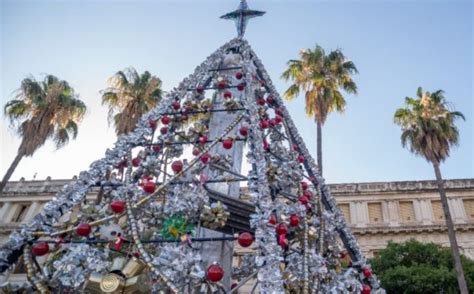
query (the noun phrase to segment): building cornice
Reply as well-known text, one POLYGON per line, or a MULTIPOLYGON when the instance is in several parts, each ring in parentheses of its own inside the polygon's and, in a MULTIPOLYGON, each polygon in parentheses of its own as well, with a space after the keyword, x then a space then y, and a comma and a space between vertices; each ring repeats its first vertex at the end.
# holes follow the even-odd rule
MULTIPOLYGON (((444 232, 448 230, 445 224, 435 224, 429 225, 423 224, 410 224, 412 225, 390 226, 373 226, 355 227, 351 227, 354 234, 359 235, 368 235, 372 234, 376 235, 385 234, 390 234, 413 233, 421 233, 444 232)), ((474 223, 467 223, 465 224, 455 224, 455 231, 474 231, 474 223)))
MULTIPOLYGON (((384 193, 394 193, 415 192, 419 193, 426 192, 432 192, 438 190, 437 182, 434 180, 425 180, 421 181, 405 181, 383 182, 352 183, 332 184, 329 185, 332 194, 336 196, 348 194, 353 195, 361 194, 384 193)), ((455 179, 445 180, 445 188, 450 191, 459 190, 474 189, 474 178, 470 178, 466 179, 455 179)))
MULTIPOLYGON (((354 195, 360 194, 414 192, 432 192, 438 189, 436 181, 432 180, 425 180, 421 181, 405 181, 383 182, 346 183, 333 184, 329 184, 330 190, 335 196, 347 194, 354 195)), ((66 179, 54 180, 48 179, 39 181, 26 181, 24 180, 8 182, 2 194, 8 194, 13 195, 23 194, 46 195, 59 192, 63 186, 75 180, 76 179, 66 179)), ((445 188, 452 191, 459 190, 474 189, 474 178, 468 178, 464 179, 453 179, 445 180, 445 188)))

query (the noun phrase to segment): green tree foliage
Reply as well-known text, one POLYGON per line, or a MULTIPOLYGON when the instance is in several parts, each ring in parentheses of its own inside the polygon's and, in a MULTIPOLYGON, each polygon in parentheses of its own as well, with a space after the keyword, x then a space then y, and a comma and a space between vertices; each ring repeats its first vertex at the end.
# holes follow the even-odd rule
POLYGON ((318 165, 321 175, 323 170, 322 149, 322 128, 327 119, 329 113, 334 112, 341 112, 345 111, 346 101, 340 90, 353 94, 357 94, 357 87, 351 76, 358 73, 354 63, 346 58, 340 50, 335 50, 326 54, 325 50, 317 44, 314 49, 305 49, 300 51, 300 60, 289 60, 287 69, 283 72, 282 77, 285 81, 292 81, 292 85, 284 92, 284 97, 290 100, 299 96, 301 91, 305 96, 305 110, 307 115, 315 119, 317 126, 317 155, 318 165))
POLYGON ((115 129, 117 135, 126 134, 134 130, 140 118, 146 113, 155 107, 161 100, 163 94, 161 89, 162 81, 157 77, 146 71, 140 74, 132 66, 122 71, 119 71, 109 79, 110 87, 102 92, 102 104, 109 106, 109 122, 113 122, 115 129))
POLYGON ((459 286, 461 294, 467 294, 468 292, 454 229, 454 225, 452 220, 445 189, 441 173, 440 164, 449 156, 451 147, 459 144, 459 133, 455 121, 459 118, 464 119, 463 113, 456 111, 452 111, 452 105, 445 99, 443 90, 438 90, 432 93, 424 91, 420 86, 417 91, 417 99, 405 97, 405 107, 399 109, 395 112, 394 119, 395 123, 401 126, 402 130, 401 140, 403 147, 408 147, 411 152, 419 156, 423 157, 428 161, 432 163, 435 173, 446 223, 449 240, 459 286))
POLYGON ((32 156, 48 139, 52 140, 58 149, 63 147, 72 139, 76 139, 78 132, 78 124, 83 118, 86 112, 86 105, 78 97, 74 90, 67 81, 62 80, 52 75, 46 75, 42 81, 38 81, 32 77, 25 78, 21 83, 20 87, 17 91, 15 98, 6 103, 4 107, 5 117, 9 119, 13 129, 21 138, 21 143, 18 149, 17 155, 7 171, 0 185, 0 192, 2 191, 22 158, 26 156, 32 156))
MULTIPOLYGON (((450 250, 433 243, 421 243, 415 240, 410 240, 403 243, 396 243, 390 242, 386 249, 382 250, 371 262, 373 269, 377 273, 383 287, 389 293, 459 293, 459 289, 451 255, 450 250)), ((461 257, 466 280, 471 294, 474 290, 474 262, 463 256, 461 257)))

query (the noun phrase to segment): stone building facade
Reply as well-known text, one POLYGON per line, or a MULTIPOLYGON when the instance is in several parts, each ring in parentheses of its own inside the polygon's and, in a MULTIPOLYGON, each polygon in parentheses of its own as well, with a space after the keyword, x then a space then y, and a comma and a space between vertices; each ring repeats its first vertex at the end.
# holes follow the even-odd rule
MULTIPOLYGON (((353 231, 363 251, 367 257, 372 257, 385 247, 389 241, 400 242, 413 238, 422 242, 432 242, 448 247, 449 243, 441 204, 435 181, 403 181, 399 182, 388 182, 332 184, 330 188, 353 231)), ((72 180, 53 180, 49 179, 42 181, 27 181, 9 182, 0 198, 0 244, 6 240, 11 232, 23 223, 27 222, 42 209, 46 202, 52 198, 61 188, 72 180)), ((445 182, 450 207, 456 231, 458 243, 463 254, 474 260, 474 179, 453 179, 445 182)), ((20 272, 10 274, 8 278, 9 282, 25 281, 25 276, 20 272)), ((97 196, 97 191, 92 191, 87 197, 93 199, 97 196)))
MULTIPOLYGON (((340 184, 331 185, 331 190, 346 218, 351 224, 353 232, 367 257, 372 257, 385 247, 389 241, 402 242, 412 238, 422 242, 433 242, 449 248, 449 242, 441 203, 440 201, 436 181, 405 181, 401 182, 387 182, 340 184)), ((456 234, 459 246, 463 254, 474 260, 474 179, 454 179, 445 181, 445 185, 450 209, 455 226, 456 234)))

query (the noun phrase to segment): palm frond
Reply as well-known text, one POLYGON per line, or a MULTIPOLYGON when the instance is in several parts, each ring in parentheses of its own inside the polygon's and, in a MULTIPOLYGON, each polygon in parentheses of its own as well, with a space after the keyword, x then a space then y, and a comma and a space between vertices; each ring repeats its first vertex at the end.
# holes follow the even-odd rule
POLYGON ((322 47, 316 44, 314 48, 301 50, 299 54, 299 60, 290 60, 287 64, 287 68, 283 71, 281 78, 287 81, 291 80, 293 82, 284 94, 285 98, 292 99, 298 96, 300 92, 304 92, 306 103, 305 107, 306 113, 313 117, 323 125, 328 114, 333 111, 343 111, 345 107, 346 103, 340 89, 348 93, 357 93, 357 87, 354 81, 352 80, 351 75, 358 73, 357 69, 354 63, 346 59, 341 50, 337 49, 332 51, 327 54, 322 47))
POLYGON ((290 100, 298 96, 300 91, 300 89, 299 85, 295 84, 292 84, 284 93, 284 97, 289 100, 290 100))
POLYGON ((69 141, 70 135, 66 137, 64 133, 70 131, 74 138, 77 134, 77 124, 84 116, 87 108, 85 104, 79 99, 74 90, 67 81, 61 80, 53 75, 45 75, 41 81, 37 81, 34 77, 28 77, 22 80, 20 87, 17 91, 14 99, 6 104, 4 110, 6 115, 11 121, 19 125, 17 132, 22 137, 22 141, 18 151, 26 156, 30 156, 50 138, 54 140, 58 148, 63 146, 69 141))
POLYGON ((109 86, 106 90, 102 91, 102 104, 107 105, 109 109, 108 116, 109 123, 114 122, 116 134, 122 134, 127 133, 133 130, 138 122, 139 118, 156 106, 162 98, 163 93, 161 87, 163 82, 157 77, 153 76, 150 72, 146 71, 140 75, 132 66, 121 71, 118 71, 114 76, 109 79, 109 86))
POLYGON ((405 147, 409 147, 410 151, 417 155, 423 156, 427 160, 433 163, 439 163, 445 160, 449 156, 451 147, 459 144, 459 133, 454 121, 458 117, 464 119, 464 115, 458 111, 454 111, 450 112, 450 103, 446 101, 443 90, 438 90, 432 93, 423 91, 420 86, 417 90, 417 100, 409 97, 405 97, 405 108, 397 109, 394 115, 394 122, 402 127, 401 143, 405 147))
POLYGON ((416 94, 418 98, 422 98, 423 94, 423 89, 421 86, 417 88, 417 90, 416 94))
POLYGON ((53 139, 54 142, 57 149, 59 149, 63 147, 68 143, 70 139, 69 137, 68 130, 64 128, 59 128, 55 133, 53 139))
POLYGON ((15 100, 8 101, 4 107, 4 112, 10 121, 12 125, 17 121, 20 119, 27 117, 30 115, 30 106, 24 101, 15 99, 15 100))

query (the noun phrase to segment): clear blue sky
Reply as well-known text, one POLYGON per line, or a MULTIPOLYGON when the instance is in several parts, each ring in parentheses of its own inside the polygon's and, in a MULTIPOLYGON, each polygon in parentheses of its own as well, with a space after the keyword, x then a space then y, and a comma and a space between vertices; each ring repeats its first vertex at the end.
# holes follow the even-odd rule
MULTIPOLYGON (((392 122, 393 111, 402 105, 405 95, 414 96, 419 84, 428 90, 444 89, 450 101, 465 114, 467 122, 459 122, 461 146, 453 150, 451 158, 442 167, 445 179, 474 177, 473 46, 473 5, 471 1, 249 1, 250 7, 267 11, 266 16, 250 21, 246 37, 266 66, 280 92, 288 87, 279 77, 289 59, 296 57, 299 50, 319 44, 328 50, 339 48, 354 61, 361 73, 355 78, 359 88, 359 96, 347 98, 348 104, 346 114, 332 114, 324 128, 324 150, 325 176, 330 183, 341 182, 433 179, 433 170, 422 158, 417 158, 401 147, 399 140, 400 131, 392 122)), ((103 156, 106 148, 111 147, 115 139, 114 131, 107 126, 105 107, 101 107, 99 91, 105 88, 107 79, 116 71, 134 65, 139 71, 148 70, 162 79, 165 91, 172 88, 220 45, 236 35, 233 23, 219 19, 220 15, 236 8, 239 0, 188 1, 5 1, 1 1, 1 107, 10 98, 22 79, 30 74, 40 77, 44 73, 54 74, 72 84, 89 107, 88 114, 80 127, 78 139, 57 152, 51 144, 44 145, 32 158, 22 160, 12 179, 38 177, 68 178, 87 168, 91 162, 103 156)), ((302 98, 286 103, 311 152, 315 154, 315 125, 304 115, 302 98)), ((7 128, 7 121, 1 116, 1 172, 2 176, 13 159, 20 141, 7 128)))

